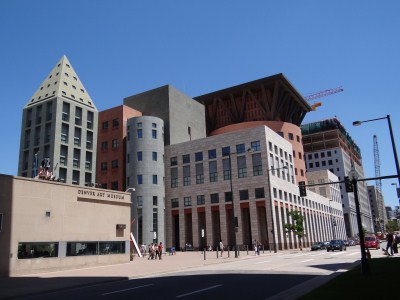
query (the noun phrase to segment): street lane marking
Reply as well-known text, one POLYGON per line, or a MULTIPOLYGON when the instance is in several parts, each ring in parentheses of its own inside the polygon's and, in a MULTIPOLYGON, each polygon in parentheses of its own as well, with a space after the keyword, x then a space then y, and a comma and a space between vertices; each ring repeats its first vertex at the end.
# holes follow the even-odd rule
POLYGON ((139 286, 131 288, 115 291, 102 294, 100 295, 102 296, 118 293, 130 290, 146 287, 155 285, 153 284, 146 284, 148 285, 139 286))
POLYGON ((314 260, 315 259, 307 259, 309 260, 300 261, 300 263, 302 263, 314 260))
POLYGON ((197 293, 198 293, 208 290, 216 288, 222 286, 222 284, 218 284, 220 285, 215 285, 210 287, 199 290, 184 294, 176 296, 176 298, 180 298, 183 297, 197 293))
POLYGON ((253 264, 261 264, 270 262, 270 260, 265 260, 267 261, 263 261, 255 263, 253 264))

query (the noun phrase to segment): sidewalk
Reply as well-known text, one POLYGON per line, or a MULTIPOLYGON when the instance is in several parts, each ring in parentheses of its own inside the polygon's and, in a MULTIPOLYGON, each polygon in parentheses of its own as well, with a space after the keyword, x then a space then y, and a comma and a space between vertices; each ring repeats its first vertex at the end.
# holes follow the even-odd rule
MULTIPOLYGON (((148 276, 166 274, 170 272, 178 271, 207 265, 227 263, 236 260, 243 260, 255 257, 254 252, 249 250, 249 255, 245 252, 241 252, 239 258, 234 258, 234 253, 230 251, 230 258, 225 250, 223 257, 217 258, 215 251, 210 252, 206 252, 206 260, 201 252, 191 252, 178 252, 174 255, 164 254, 161 260, 148 260, 148 256, 142 258, 135 256, 132 262, 122 264, 94 267, 46 273, 4 278, 0 278, 0 299, 4 299, 24 296, 38 294, 48 291, 54 291, 74 287, 97 284, 112 281, 146 277, 148 276)), ((263 255, 271 255, 268 251, 263 255)))

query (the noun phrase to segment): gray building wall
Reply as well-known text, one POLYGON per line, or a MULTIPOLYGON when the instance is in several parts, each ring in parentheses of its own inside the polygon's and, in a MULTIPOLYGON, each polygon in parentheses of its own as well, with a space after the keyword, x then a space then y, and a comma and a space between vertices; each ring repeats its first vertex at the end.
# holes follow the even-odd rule
POLYGON ((154 242, 162 242, 165 246, 165 235, 164 212, 165 207, 164 200, 165 196, 164 175, 164 149, 163 132, 164 124, 161 118, 147 116, 128 118, 127 125, 127 172, 127 184, 128 188, 135 188, 134 199, 132 206, 132 218, 141 223, 138 227, 141 232, 138 233, 138 242, 147 245, 154 242), (157 226, 153 227, 155 215, 157 216, 157 226), (136 206, 137 206, 140 219, 136 215, 136 206), (157 203, 153 203, 154 197, 157 197, 157 203), (154 176, 156 176, 157 182, 152 181, 154 176), (138 130, 141 130, 141 135, 138 134, 138 130), (154 138, 154 130, 156 133, 156 138, 154 138), (142 159, 138 158, 139 152, 142 159), (153 157, 154 153, 158 157, 153 157), (141 181, 139 181, 139 176, 141 176, 141 181))
POLYGON ((164 121, 164 139, 165 145, 171 145, 206 137, 205 113, 204 106, 183 93, 179 91, 169 84, 149 91, 128 97, 124 99, 124 105, 128 106, 134 109, 142 112, 143 116, 154 116, 160 118, 164 121))

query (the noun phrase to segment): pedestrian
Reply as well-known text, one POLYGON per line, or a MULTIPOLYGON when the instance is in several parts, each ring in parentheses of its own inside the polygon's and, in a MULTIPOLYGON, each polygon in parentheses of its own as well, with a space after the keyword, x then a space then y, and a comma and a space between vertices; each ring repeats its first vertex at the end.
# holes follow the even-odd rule
POLYGON ((394 238, 393 233, 390 232, 387 234, 386 241, 387 239, 386 252, 388 256, 393 256, 393 246, 394 238), (388 249, 390 248, 390 255, 388 249))
POLYGON ((257 254, 257 248, 258 250, 257 245, 257 241, 255 238, 253 245, 255 253, 256 256, 257 254))
POLYGON ((393 251, 396 255, 398 252, 398 245, 400 242, 400 233, 396 233, 398 234, 394 234, 393 249, 393 251))
POLYGON ((224 249, 224 246, 222 240, 220 240, 219 246, 221 253, 221 257, 222 257, 224 249))
POLYGON ((259 241, 257 241, 257 255, 260 255, 261 242, 259 241))
POLYGON ((158 246, 158 256, 160 261, 162 258, 162 251, 163 247, 162 246, 162 242, 160 242, 158 246))

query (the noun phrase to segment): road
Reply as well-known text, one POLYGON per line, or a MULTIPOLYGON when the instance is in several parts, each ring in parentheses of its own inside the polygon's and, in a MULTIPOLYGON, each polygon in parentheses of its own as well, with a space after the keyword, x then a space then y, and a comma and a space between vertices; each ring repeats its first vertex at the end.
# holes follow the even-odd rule
MULTIPOLYGON (((355 263, 359 263, 360 247, 350 247, 345 251, 332 252, 322 251, 287 252, 283 254, 274 256, 254 256, 245 260, 235 260, 222 264, 216 264, 192 268, 184 271, 176 271, 157 276, 151 276, 71 289, 28 297, 26 299, 90 299, 94 298, 109 299, 156 299, 215 299, 219 298, 230 299, 294 299, 298 294, 314 288, 323 282, 330 280, 336 274, 346 271, 353 267, 355 263)), ((371 250, 372 256, 382 256, 381 250, 371 250)))

